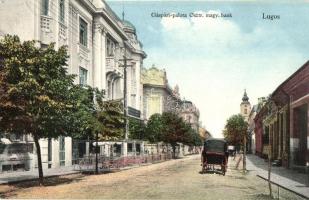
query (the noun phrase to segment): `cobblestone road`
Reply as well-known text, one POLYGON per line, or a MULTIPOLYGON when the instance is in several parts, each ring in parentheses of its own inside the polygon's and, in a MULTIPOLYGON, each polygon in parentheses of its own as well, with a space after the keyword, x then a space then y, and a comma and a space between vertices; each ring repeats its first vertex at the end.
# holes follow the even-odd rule
MULTIPOLYGON (((48 179, 47 186, 41 187, 30 185, 34 183, 25 183, 8 186, 0 186, 0 193, 2 198, 66 198, 83 199, 87 198, 114 199, 217 199, 270 199, 268 196, 267 183, 254 175, 249 174, 243 175, 241 171, 234 169, 235 162, 230 158, 229 167, 226 176, 215 174, 200 174, 200 156, 191 156, 184 159, 180 159, 127 170, 114 173, 107 174, 86 176, 77 174, 48 179)), ((281 199, 302 199, 284 191, 280 191, 281 199)))

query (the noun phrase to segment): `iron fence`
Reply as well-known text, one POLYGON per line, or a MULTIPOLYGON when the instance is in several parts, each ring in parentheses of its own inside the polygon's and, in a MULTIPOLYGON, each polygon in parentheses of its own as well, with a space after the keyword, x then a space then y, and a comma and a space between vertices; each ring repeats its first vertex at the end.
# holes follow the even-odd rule
MULTIPOLYGON (((172 159, 172 154, 170 153, 165 153, 163 154, 154 154, 146 155, 126 156, 114 157, 98 156, 98 167, 100 171, 106 171, 114 169, 118 169, 136 165, 140 165, 150 163, 162 162, 168 160, 172 159)), ((91 171, 95 170, 96 163, 96 159, 95 155, 91 155, 83 158, 76 159, 73 164, 75 170, 86 171, 91 171)))

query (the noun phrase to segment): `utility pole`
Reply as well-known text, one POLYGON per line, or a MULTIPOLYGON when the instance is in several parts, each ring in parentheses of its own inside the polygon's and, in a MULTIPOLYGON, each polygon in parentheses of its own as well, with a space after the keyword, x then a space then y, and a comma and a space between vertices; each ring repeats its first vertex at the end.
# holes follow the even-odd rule
POLYGON ((128 60, 132 60, 131 59, 127 59, 126 54, 126 48, 124 43, 124 52, 123 59, 120 60, 123 60, 124 74, 124 89, 123 93, 124 105, 124 111, 125 129, 125 141, 123 149, 123 153, 126 157, 127 151, 127 144, 129 128, 129 122, 127 118, 128 116, 127 96, 127 64, 128 60))
POLYGON ((127 118, 128 115, 127 110, 128 112, 127 105, 127 65, 126 50, 124 46, 124 54, 123 58, 124 62, 124 111, 125 127, 125 140, 129 139, 128 138, 128 124, 129 126, 127 118))

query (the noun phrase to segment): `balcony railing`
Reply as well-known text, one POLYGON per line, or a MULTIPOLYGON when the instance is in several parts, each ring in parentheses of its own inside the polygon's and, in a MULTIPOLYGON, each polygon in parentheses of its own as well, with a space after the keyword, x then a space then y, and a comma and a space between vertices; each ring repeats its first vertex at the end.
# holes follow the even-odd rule
POLYGON ((106 64, 107 72, 114 72, 118 74, 123 74, 123 69, 119 67, 119 63, 118 63, 116 58, 114 57, 107 57, 106 60, 106 64))
POLYGON ((59 23, 59 37, 63 39, 67 39, 67 26, 60 22, 59 23))
POLYGON ((40 22, 41 26, 41 30, 45 32, 51 32, 51 28, 52 18, 48 16, 42 15, 41 16, 41 24, 40 22))

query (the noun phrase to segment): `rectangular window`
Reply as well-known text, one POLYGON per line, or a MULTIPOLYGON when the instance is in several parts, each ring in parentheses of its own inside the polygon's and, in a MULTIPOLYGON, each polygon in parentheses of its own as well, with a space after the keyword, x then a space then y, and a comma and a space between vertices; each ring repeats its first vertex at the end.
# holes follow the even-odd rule
POLYGON ((87 70, 81 67, 80 66, 79 73, 79 84, 83 86, 86 86, 87 84, 87 70))
POLYGON ((49 0, 41 0, 41 14, 44 15, 48 15, 49 9, 49 0))
POLYGON ((79 28, 79 40, 80 44, 81 44, 87 47, 87 24, 81 17, 79 20, 79 25, 80 23, 79 28))
POLYGON ((60 166, 65 166, 65 138, 64 136, 60 136, 59 139, 59 158, 60 166))
POLYGON ((106 44, 107 50, 107 56, 109 57, 113 57, 114 56, 115 48, 115 44, 111 39, 107 38, 107 46, 106 44))
POLYGON ((65 19, 65 1, 63 0, 59 0, 59 21, 63 23, 64 23, 65 19))
POLYGON ((128 152, 132 152, 133 150, 133 144, 132 143, 128 143, 128 149, 127 147, 128 151, 128 152))
POLYGON ((140 144, 136 144, 136 154, 139 155, 141 151, 141 145, 140 144))

